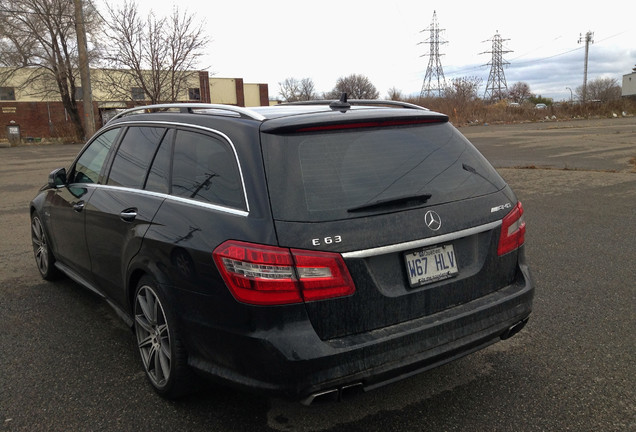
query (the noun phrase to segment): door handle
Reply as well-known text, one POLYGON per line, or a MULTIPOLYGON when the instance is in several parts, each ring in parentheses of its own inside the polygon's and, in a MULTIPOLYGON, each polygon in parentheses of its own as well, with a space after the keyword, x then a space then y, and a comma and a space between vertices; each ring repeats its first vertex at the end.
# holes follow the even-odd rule
POLYGON ((85 205, 85 202, 83 201, 78 201, 80 202, 73 203, 73 207, 74 211, 79 212, 80 212, 84 209, 85 205))
POLYGON ((130 222, 134 221, 138 214, 136 208, 128 208, 130 209, 123 210, 120 214, 120 218, 124 221, 126 222, 130 222))

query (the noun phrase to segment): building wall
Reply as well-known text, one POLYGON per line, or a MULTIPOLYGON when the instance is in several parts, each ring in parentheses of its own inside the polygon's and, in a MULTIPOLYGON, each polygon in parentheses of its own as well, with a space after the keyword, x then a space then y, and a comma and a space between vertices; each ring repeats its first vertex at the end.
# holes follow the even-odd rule
MULTIPOLYGON (((0 100, 0 139, 7 139, 7 126, 19 126, 22 138, 32 140, 51 138, 62 138, 71 135, 72 127, 70 120, 62 104, 58 93, 54 91, 53 82, 43 82, 33 83, 22 89, 24 83, 28 81, 33 71, 24 70, 0 86, 14 88, 15 100, 0 100), (46 92, 47 87, 52 91, 46 92)), ((245 84, 242 78, 222 78, 210 77, 208 71, 199 71, 190 77, 187 87, 199 89, 199 99, 191 99, 187 88, 182 91, 177 100, 183 102, 192 102, 226 104, 241 106, 265 106, 269 104, 267 84, 245 84)), ((125 91, 119 92, 114 91, 105 78, 105 70, 91 69, 91 84, 97 128, 101 127, 118 110, 148 104, 148 100, 133 100, 132 93, 127 91, 128 85, 122 86, 125 91)), ((124 72, 108 71, 111 77, 120 84, 128 81, 124 72)), ((83 110, 81 100, 78 103, 80 114, 83 110)), ((79 79, 78 86, 82 86, 79 79)))
POLYGON ((268 85, 266 84, 244 84, 245 100, 245 107, 258 106, 269 106, 268 85))
POLYGON ((230 78, 210 78, 210 87, 211 103, 218 104, 222 104, 239 105, 239 100, 242 100, 242 95, 238 94, 237 88, 241 88, 242 93, 242 79, 230 78))
POLYGON ((622 96, 626 97, 628 96, 632 97, 636 96, 636 72, 629 74, 623 76, 622 89, 622 96))
MULTIPOLYGON (((0 101, 0 139, 7 139, 7 126, 18 126, 20 129, 20 136, 23 141, 38 141, 49 138, 60 138, 72 136, 73 127, 71 121, 64 108, 62 102, 18 102, 0 101)), ((80 102, 79 107, 81 113, 83 108, 80 102)), ((101 122, 95 126, 101 127, 101 122)))
MULTIPOLYGON (((34 78, 37 72, 35 70, 23 69, 12 76, 10 80, 0 86, 5 87, 15 87, 15 100, 22 102, 52 102, 61 100, 56 84, 52 79, 34 78)), ((93 100, 103 102, 132 100, 131 88, 136 86, 126 73, 115 70, 91 69, 91 83, 93 100)), ((207 77, 207 72, 193 72, 188 78, 187 83, 177 97, 177 101, 190 101, 188 88, 201 88, 202 74, 207 77)), ((77 77, 76 87, 82 88, 81 80, 77 77)))

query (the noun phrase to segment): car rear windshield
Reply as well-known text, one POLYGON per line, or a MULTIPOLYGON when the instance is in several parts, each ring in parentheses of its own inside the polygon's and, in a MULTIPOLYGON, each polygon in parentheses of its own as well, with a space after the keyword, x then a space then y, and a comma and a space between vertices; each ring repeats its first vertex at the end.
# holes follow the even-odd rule
POLYGON ((262 134, 264 158, 274 218, 278 220, 305 222, 313 222, 346 219, 456 201, 493 193, 505 187, 504 181, 474 146, 448 122, 413 126, 350 129, 316 133, 262 134))

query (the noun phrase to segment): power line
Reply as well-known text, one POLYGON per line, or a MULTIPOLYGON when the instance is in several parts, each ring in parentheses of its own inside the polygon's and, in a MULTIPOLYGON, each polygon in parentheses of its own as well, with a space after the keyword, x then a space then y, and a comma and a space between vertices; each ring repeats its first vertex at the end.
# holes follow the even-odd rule
MULTIPOLYGON (((558 57, 579 51, 584 49, 583 45, 575 48, 555 54, 548 56, 535 59, 532 59, 520 62, 515 61, 508 66, 513 69, 517 67, 532 64, 540 63, 558 57)), ((476 66, 468 66, 451 72, 451 76, 456 76, 467 72, 483 70, 487 65, 480 65, 476 66)), ((628 32, 629 31, 625 30, 607 37, 598 41, 594 41, 597 45, 606 41, 614 38, 628 32)), ((526 54, 523 55, 515 58, 523 57, 526 54)), ((555 40, 561 37, 560 35, 559 37, 554 39, 555 40)))

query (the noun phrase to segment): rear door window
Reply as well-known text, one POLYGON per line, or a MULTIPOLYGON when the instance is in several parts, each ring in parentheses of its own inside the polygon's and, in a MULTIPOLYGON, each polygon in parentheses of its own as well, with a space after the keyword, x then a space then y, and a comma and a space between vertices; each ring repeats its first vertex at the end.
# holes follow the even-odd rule
POLYGON ((175 136, 171 190, 173 195, 221 206, 242 209, 246 209, 243 186, 235 155, 229 143, 220 137, 191 131, 179 130, 175 136))
POLYGON ((141 189, 143 187, 150 164, 167 129, 158 127, 136 127, 129 127, 118 149, 113 162, 107 184, 109 185, 136 188, 141 189))
POLYGON ((162 141, 159 148, 156 153, 146 181, 145 189, 149 191, 161 193, 169 193, 169 186, 170 172, 172 153, 172 146, 174 139, 175 130, 169 130, 162 141))
POLYGON ((425 196, 426 205, 440 204, 496 192, 505 186, 503 180, 477 150, 449 123, 383 128, 371 128, 332 132, 277 135, 263 134, 263 148, 272 205, 275 218, 281 220, 309 222, 345 219, 383 212, 395 211, 411 200, 422 203, 425 196), (398 204, 372 207, 384 202, 398 204), (369 211, 359 211, 366 206, 371 206, 369 211))

